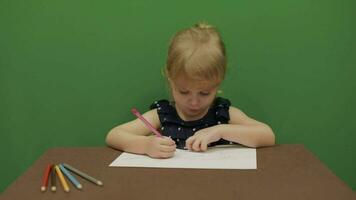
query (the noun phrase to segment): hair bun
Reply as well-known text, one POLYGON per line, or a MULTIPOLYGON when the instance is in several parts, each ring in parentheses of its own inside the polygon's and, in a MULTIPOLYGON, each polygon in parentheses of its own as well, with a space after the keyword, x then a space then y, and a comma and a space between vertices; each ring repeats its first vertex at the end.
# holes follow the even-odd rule
POLYGON ((204 29, 208 29, 213 28, 213 26, 205 22, 200 22, 196 24, 195 27, 197 28, 204 29))

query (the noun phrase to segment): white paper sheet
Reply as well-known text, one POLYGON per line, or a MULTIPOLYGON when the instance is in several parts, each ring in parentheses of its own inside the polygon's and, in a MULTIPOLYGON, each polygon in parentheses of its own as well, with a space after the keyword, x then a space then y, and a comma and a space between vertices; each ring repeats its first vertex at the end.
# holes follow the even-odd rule
POLYGON ((140 155, 129 153, 124 152, 108 166, 115 167, 141 167, 164 168, 188 168, 211 169, 257 169, 256 153, 256 149, 252 148, 248 148, 237 145, 226 145, 224 146, 214 147, 210 148, 205 152, 194 152, 186 150, 177 149, 174 156, 172 158, 164 159, 157 159, 144 155, 140 155))

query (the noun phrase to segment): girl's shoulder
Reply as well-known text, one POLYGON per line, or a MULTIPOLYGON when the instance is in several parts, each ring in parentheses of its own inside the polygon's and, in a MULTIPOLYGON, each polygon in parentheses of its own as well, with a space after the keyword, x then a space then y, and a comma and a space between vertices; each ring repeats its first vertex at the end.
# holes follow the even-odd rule
POLYGON ((226 122, 227 122, 230 120, 230 116, 229 111, 231 104, 230 100, 227 99, 222 97, 216 97, 214 102, 210 110, 214 112, 215 117, 214 118, 219 121, 226 122))
POLYGON ((154 102, 150 105, 150 109, 152 110, 153 109, 157 109, 158 114, 159 113, 172 111, 173 108, 172 103, 165 99, 160 99, 162 100, 158 100, 154 102))
POLYGON ((214 104, 214 107, 221 107, 228 108, 232 105, 231 104, 230 100, 227 99, 222 97, 216 97, 214 104))
POLYGON ((170 104, 170 102, 169 101, 165 99, 161 99, 161 100, 154 101, 151 105, 150 108, 153 109, 158 107, 162 105, 170 104))

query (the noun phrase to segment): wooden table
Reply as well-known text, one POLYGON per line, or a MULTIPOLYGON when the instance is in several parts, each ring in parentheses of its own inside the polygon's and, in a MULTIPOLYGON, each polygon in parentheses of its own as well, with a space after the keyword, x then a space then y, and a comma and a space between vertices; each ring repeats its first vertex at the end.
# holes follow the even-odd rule
POLYGON ((270 200, 292 200, 297 199, 304 200, 309 199, 318 200, 343 200, 356 199, 356 193, 336 176, 309 151, 303 145, 295 144, 287 144, 257 149, 257 170, 233 170, 211 169, 172 169, 107 167, 121 152, 107 147, 65 148, 54 148, 49 150, 43 155, 21 176, 8 187, 1 195, 1 200, 32 199, 39 200, 43 199, 110 200, 148 199, 161 200, 174 199, 181 200, 206 200, 210 199, 219 200, 252 200, 257 199, 270 200), (84 188, 80 191, 70 185, 71 191, 67 193, 63 191, 61 185, 57 182, 57 192, 46 191, 44 194, 39 191, 43 172, 48 163, 64 163, 70 164, 103 181, 104 186, 100 187, 79 178, 84 188))

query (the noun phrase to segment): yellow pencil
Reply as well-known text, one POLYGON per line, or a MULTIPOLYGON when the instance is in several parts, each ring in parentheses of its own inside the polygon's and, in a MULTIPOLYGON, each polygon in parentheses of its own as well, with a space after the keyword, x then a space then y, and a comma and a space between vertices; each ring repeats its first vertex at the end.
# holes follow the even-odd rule
POLYGON ((70 190, 70 189, 63 175, 58 166, 59 165, 55 165, 55 169, 62 185, 64 190, 64 191, 69 192, 70 190))

